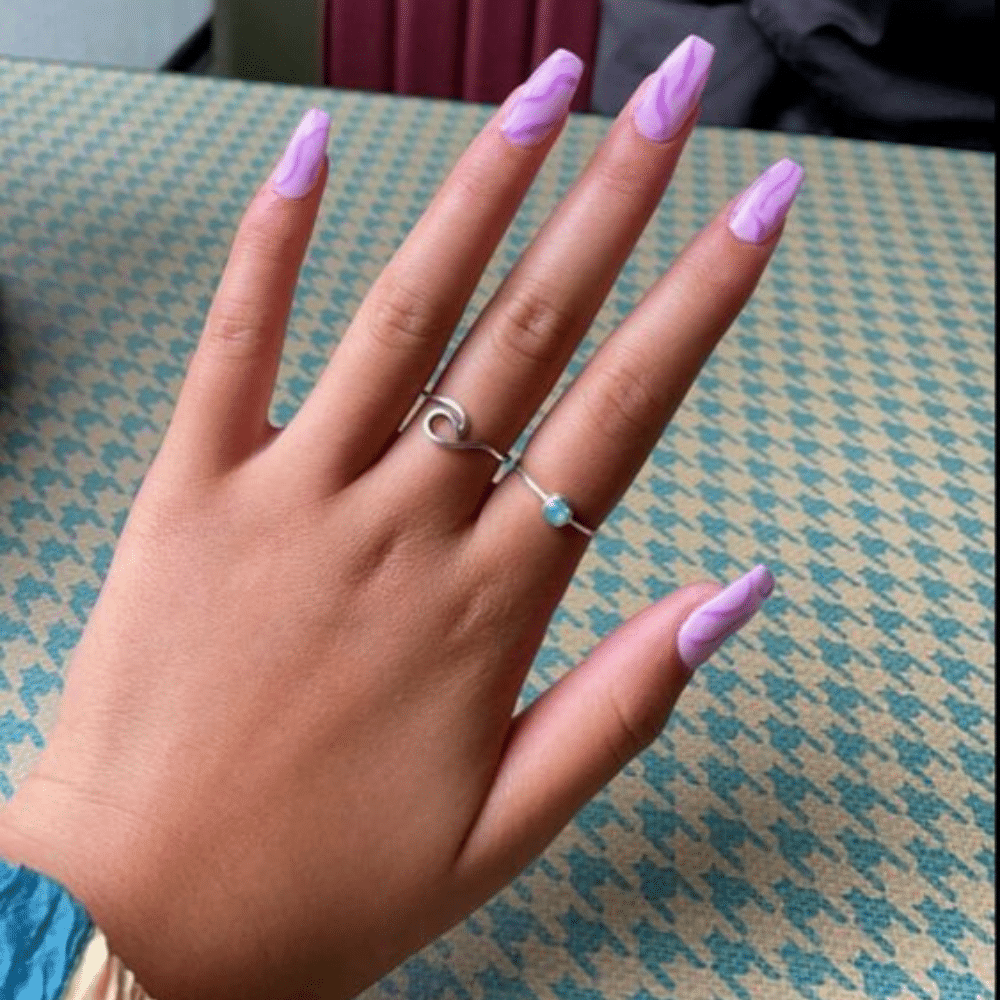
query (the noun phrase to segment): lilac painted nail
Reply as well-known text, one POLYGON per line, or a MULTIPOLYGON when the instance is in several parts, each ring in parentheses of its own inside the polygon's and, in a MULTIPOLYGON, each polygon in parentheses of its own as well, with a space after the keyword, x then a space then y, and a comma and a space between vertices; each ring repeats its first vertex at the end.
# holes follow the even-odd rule
POLYGON ((682 661, 692 671, 703 663, 729 638, 750 621, 773 590, 775 582, 773 575, 766 566, 759 565, 693 612, 683 624, 678 635, 678 648, 682 661))
POLYGON ((501 130, 510 142, 520 146, 530 146, 541 140, 566 114, 583 72, 584 64, 580 58, 565 49, 558 49, 539 65, 522 87, 501 130))
POLYGON ((318 109, 312 109, 306 113, 293 135, 283 156, 272 175, 271 184, 275 191, 283 197, 291 199, 302 198, 312 190, 318 178, 325 154, 330 130, 330 118, 327 113, 318 109))
POLYGON ((675 137, 700 98, 707 82, 715 52, 714 46, 696 35, 690 35, 670 53, 650 80, 643 96, 634 110, 634 121, 637 129, 646 138, 655 141, 666 141, 675 137))
POLYGON ((730 217, 729 228, 735 237, 745 242, 759 244, 767 240, 782 222, 796 196, 804 177, 804 169, 793 160, 785 158, 777 162, 760 175, 741 196, 730 217))

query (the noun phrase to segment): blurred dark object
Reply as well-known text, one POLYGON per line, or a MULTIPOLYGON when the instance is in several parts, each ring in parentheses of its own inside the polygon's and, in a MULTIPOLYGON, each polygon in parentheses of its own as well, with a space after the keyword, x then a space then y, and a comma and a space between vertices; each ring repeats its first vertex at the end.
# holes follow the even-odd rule
POLYGON ((703 100, 702 123, 982 150, 994 150, 994 4, 988 0, 747 0, 743 2, 712 2, 708 0, 603 0, 592 100, 594 111, 616 115, 640 81, 688 34, 697 33, 717 46, 716 60, 703 100))
POLYGON ((176 72, 195 72, 208 65, 212 44, 212 23, 210 19, 202 25, 180 46, 164 64, 162 70, 176 72))

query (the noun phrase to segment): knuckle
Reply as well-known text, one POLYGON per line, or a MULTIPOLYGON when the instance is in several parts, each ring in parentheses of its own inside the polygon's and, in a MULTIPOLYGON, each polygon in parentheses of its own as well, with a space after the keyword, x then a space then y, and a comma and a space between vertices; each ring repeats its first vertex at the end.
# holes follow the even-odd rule
POLYGON ((265 346, 265 338, 260 327, 259 312, 252 304, 230 298, 213 309, 201 343, 213 357, 219 357, 227 361, 246 361, 260 355, 265 346))
POLYGON ((596 368, 592 379, 584 389, 583 398, 584 407, 594 432, 615 442, 633 441, 638 437, 644 437, 652 421, 661 408, 654 375, 636 359, 624 359, 618 358, 613 363, 596 368))
POLYGON ((487 590, 456 590, 443 601, 446 613, 443 617, 443 629, 453 647, 459 650, 476 649, 481 642, 483 634, 492 635, 499 635, 501 627, 499 610, 491 589, 487 590))
POLYGON ((447 193, 457 199, 460 204, 482 204, 485 200, 496 198, 496 182, 495 163, 485 164, 460 162, 447 181, 447 193))
POLYGON ((662 729, 662 719, 649 705, 639 709, 630 709, 617 696, 614 688, 610 688, 607 695, 609 708, 613 719, 612 728, 608 738, 609 744, 608 748, 618 771, 641 753, 657 739, 662 729))
POLYGON ((224 506, 221 500, 225 493, 225 485, 217 478, 212 478, 203 472, 194 472, 187 466, 172 460, 171 453, 161 451, 154 460, 141 485, 123 531, 135 538, 141 539, 140 545, 151 547, 157 551, 179 551, 192 536, 198 537, 206 519, 210 520, 213 512, 224 506))
POLYGON ((638 194, 646 194, 650 188, 650 175, 648 169, 643 169, 633 158, 619 155, 609 155, 601 158, 596 165, 597 179, 605 194, 610 193, 628 200, 633 201, 638 194))
POLYGON ((503 310, 503 314, 495 329, 494 342, 502 353, 519 364, 526 362, 533 366, 550 364, 557 360, 563 349, 566 331, 572 326, 573 319, 569 311, 556 305, 550 296, 537 289, 514 294, 503 310))
POLYGON ((510 654, 508 638, 520 634, 517 625, 524 619, 517 574, 506 568, 504 559, 494 550, 489 554, 478 547, 458 547, 450 576, 453 585, 443 587, 439 592, 444 612, 442 630, 452 647, 470 653, 474 659, 482 659, 483 636, 492 636, 489 647, 500 655, 510 654))
POLYGON ((342 538, 338 572, 352 592, 361 592, 377 578, 391 578, 399 574, 400 563, 406 564, 402 535, 395 523, 389 520, 372 532, 364 532, 342 538))
POLYGON ((370 335, 382 346, 392 351, 408 353, 421 348, 433 340, 441 330, 442 323, 433 305, 425 295, 402 283, 390 280, 384 289, 380 289, 372 308, 372 320, 370 324, 370 335))

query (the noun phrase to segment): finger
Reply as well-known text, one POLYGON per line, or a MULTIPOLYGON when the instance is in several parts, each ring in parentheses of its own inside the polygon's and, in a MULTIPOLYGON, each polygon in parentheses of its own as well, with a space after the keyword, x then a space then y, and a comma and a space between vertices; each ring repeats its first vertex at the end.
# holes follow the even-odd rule
POLYGON ((562 830, 575 813, 631 760, 657 738, 694 669, 754 616, 773 588, 774 579, 767 567, 759 566, 723 590, 713 583, 688 586, 646 609, 599 644, 586 661, 566 675, 516 717, 490 793, 464 845, 459 864, 466 878, 487 892, 511 880, 562 830))
MULTIPOLYGON (((470 434, 505 453, 543 402, 598 310, 666 189, 694 123, 696 107, 708 77, 715 49, 700 38, 691 35, 668 56, 661 68, 640 86, 581 177, 522 257, 472 329, 434 391, 459 401, 471 420, 470 434)), ((457 498, 464 495, 467 507, 454 513, 463 518, 476 509, 495 469, 495 462, 439 450, 432 462, 464 489, 444 489, 457 498)), ((425 442, 413 441, 413 446, 425 449, 425 442)))
POLYGON ((318 383, 286 431, 285 441, 297 454, 312 460, 319 475, 332 483, 349 481, 373 461, 395 432, 430 377, 485 268, 559 131, 582 72, 583 64, 574 54, 558 49, 511 97, 465 152, 431 204, 369 292, 318 383))
POLYGON ((324 112, 314 108, 305 115, 270 178, 254 197, 239 225, 228 260, 180 394, 168 439, 189 459, 210 470, 226 468, 245 459, 271 435, 268 414, 298 276, 312 231, 326 178, 326 152, 331 118, 324 112))
MULTIPOLYGON (((783 220, 802 181, 802 168, 788 159, 771 167, 687 246, 673 265, 614 334, 607 339, 529 442, 521 465, 545 493, 565 495, 579 522, 597 528, 630 484, 717 343, 752 294, 776 246, 783 220)), ((540 501, 516 474, 504 479, 485 508, 478 527, 488 537, 499 530, 518 540, 523 558, 545 570, 553 556, 566 553, 568 541, 582 551, 581 535, 569 528, 554 532, 539 514, 540 501)))

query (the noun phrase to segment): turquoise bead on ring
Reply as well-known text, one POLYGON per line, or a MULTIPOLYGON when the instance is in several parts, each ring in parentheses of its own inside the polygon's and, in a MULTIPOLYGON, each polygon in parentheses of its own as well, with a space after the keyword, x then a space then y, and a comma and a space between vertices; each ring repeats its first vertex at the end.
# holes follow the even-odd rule
POLYGON ((559 528, 566 526, 572 521, 572 511, 568 503, 562 496, 555 494, 548 497, 542 505, 542 514, 547 523, 554 527, 559 528))
POLYGON ((528 487, 542 502, 541 510, 542 516, 546 523, 555 528, 572 527, 589 538, 594 535, 594 531, 581 523, 575 518, 572 508, 564 496, 556 493, 551 494, 542 489, 523 468, 518 460, 513 463, 510 471, 516 473, 528 487))

